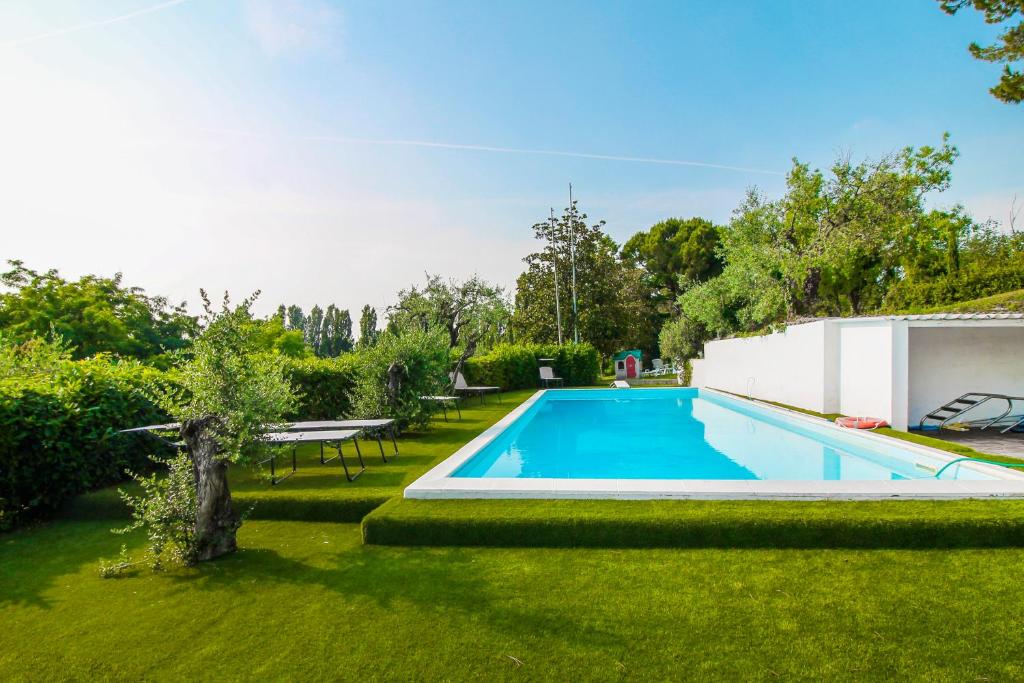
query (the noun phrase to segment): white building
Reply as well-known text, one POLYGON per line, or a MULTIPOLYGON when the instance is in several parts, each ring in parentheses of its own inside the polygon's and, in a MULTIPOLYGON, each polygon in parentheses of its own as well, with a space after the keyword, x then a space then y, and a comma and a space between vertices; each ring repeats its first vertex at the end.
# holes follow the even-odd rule
MULTIPOLYGON (((692 385, 709 387, 820 412, 884 418, 899 430, 916 424, 925 414, 968 391, 1024 396, 1024 314, 1016 313, 905 315, 818 320, 789 326, 782 332, 761 336, 711 341, 704 346, 704 359, 694 360, 692 385)), ((1004 404, 981 407, 971 419, 1002 411, 1004 404)))

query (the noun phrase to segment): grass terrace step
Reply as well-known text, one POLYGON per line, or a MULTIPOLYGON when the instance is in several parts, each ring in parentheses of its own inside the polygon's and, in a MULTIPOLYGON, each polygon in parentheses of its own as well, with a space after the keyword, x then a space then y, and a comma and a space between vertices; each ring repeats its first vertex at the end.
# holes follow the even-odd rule
POLYGON ((633 501, 541 500, 426 500, 395 499, 374 510, 363 520, 363 537, 366 544, 414 546, 440 546, 642 548, 886 548, 903 549, 1024 547, 1024 501, 961 500, 955 501, 633 501))

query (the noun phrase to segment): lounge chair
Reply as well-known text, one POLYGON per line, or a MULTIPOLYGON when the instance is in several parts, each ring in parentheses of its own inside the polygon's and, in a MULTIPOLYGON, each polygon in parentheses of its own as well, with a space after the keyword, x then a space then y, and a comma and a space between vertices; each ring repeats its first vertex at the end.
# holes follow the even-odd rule
POLYGON ((623 389, 628 389, 632 387, 628 382, 624 380, 615 380, 610 384, 610 388, 623 389))
POLYGON ((552 368, 548 366, 541 366, 539 369, 540 380, 545 388, 549 388, 552 383, 556 383, 560 386, 564 386, 564 381, 562 378, 554 376, 552 368))
POLYGON ((457 409, 460 421, 462 418, 459 402, 460 396, 434 395, 430 396, 420 396, 421 400, 434 403, 435 405, 439 405, 442 409, 445 421, 448 421, 447 413, 448 405, 451 404, 457 409))
POLYGON ((501 386, 472 386, 468 385, 462 373, 449 373, 450 379, 454 382, 453 390, 458 393, 475 394, 479 396, 481 403, 483 403, 485 394, 491 392, 496 392, 500 403, 501 386))
MULTIPOLYGON (((356 419, 296 422, 285 424, 285 432, 351 429, 355 429, 371 436, 377 440, 382 460, 388 463, 382 442, 382 436, 385 431, 392 442, 395 456, 399 454, 396 438, 395 427, 396 420, 388 418, 381 418, 377 419, 356 419)), ((321 460, 323 457, 323 446, 321 442, 321 460)))
POLYGON ((258 463, 270 462, 271 474, 271 485, 275 485, 293 475, 297 469, 296 460, 296 448, 299 443, 336 443, 338 455, 325 460, 321 449, 321 464, 325 464, 336 457, 340 460, 344 470, 346 478, 349 482, 353 481, 365 471, 365 465, 363 461, 357 438, 361 430, 323 430, 321 431, 287 432, 272 432, 262 435, 262 440, 268 444, 292 445, 292 471, 283 477, 276 477, 276 454, 272 453, 270 457, 258 463), (355 446, 360 466, 359 470, 355 475, 351 474, 344 458, 341 445, 346 440, 351 440, 355 446))

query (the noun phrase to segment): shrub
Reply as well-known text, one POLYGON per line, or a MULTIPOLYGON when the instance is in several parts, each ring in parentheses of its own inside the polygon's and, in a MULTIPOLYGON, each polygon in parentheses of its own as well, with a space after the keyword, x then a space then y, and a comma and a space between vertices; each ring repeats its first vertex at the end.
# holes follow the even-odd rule
POLYGON ((399 334, 387 331, 381 334, 376 344, 357 353, 355 361, 358 365, 358 375, 352 401, 352 411, 362 418, 390 417, 397 420, 400 428, 426 426, 431 414, 431 407, 423 404, 419 396, 438 394, 447 382, 448 356, 448 339, 442 330, 426 331, 406 331, 399 334), (390 371, 393 365, 400 379, 398 394, 393 396, 389 387, 390 371))
POLYGON ((966 301, 1024 288, 1024 264, 1010 263, 997 268, 972 267, 963 269, 955 275, 926 280, 904 279, 892 286, 886 294, 884 310, 888 312, 909 311, 966 301))
POLYGON ((293 385, 299 396, 299 403, 292 417, 299 420, 314 420, 335 419, 350 414, 352 407, 352 397, 358 376, 359 362, 359 354, 346 354, 335 358, 318 358, 292 359, 287 362, 285 367, 286 375, 293 385))
POLYGON ((563 378, 567 386, 585 386, 595 384, 600 370, 600 358, 595 348, 588 343, 559 345, 552 344, 501 344, 494 347, 487 353, 472 357, 467 362, 465 369, 466 380, 471 384, 501 386, 505 390, 537 387, 539 383, 539 358, 551 358, 555 374, 563 378))
POLYGON ((154 388, 170 381, 164 373, 133 361, 112 363, 108 358, 100 357, 92 360, 63 362, 48 375, 11 377, 0 382, 0 513, 0 523, 8 528, 23 518, 51 511, 75 494, 123 480, 126 469, 141 470, 148 468, 148 453, 161 449, 156 442, 139 443, 146 436, 117 434, 118 429, 162 421, 166 417, 151 398, 154 388))

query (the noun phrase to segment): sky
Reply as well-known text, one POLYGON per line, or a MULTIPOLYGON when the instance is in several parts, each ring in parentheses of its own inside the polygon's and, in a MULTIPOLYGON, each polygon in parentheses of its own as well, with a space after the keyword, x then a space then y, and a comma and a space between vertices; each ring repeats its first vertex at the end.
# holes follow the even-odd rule
POLYGON ((537 247, 530 226, 566 206, 570 181, 581 207, 619 242, 664 218, 700 216, 725 223, 749 187, 779 197, 793 157, 825 169, 839 155, 873 158, 908 145, 936 145, 947 130, 961 153, 949 190, 931 201, 937 207, 963 204, 977 219, 1007 220, 1015 194, 1024 204, 1024 107, 1002 104, 987 93, 1000 68, 971 59, 965 46, 998 33, 971 10, 949 18, 932 0, 717 2, 341 2, 310 0, 0 0, 0 259, 21 259, 34 270, 59 269, 66 277, 122 272, 127 283, 196 307, 199 287, 240 297, 261 289, 257 311, 269 314, 279 303, 385 309, 399 289, 424 280, 427 272, 462 278, 475 274, 513 289, 524 256, 537 247))

